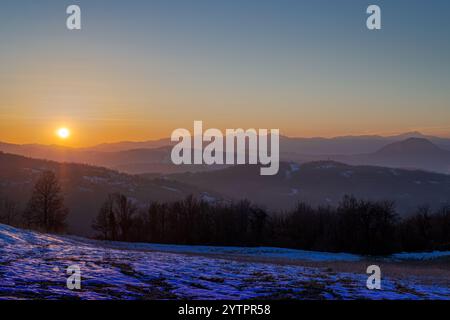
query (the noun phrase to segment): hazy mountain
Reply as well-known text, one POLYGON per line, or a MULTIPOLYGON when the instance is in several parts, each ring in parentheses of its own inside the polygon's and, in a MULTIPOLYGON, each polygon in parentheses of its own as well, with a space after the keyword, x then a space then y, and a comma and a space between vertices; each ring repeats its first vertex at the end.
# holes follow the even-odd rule
POLYGON ((282 153, 293 153, 297 155, 329 155, 338 154, 345 155, 369 153, 375 152, 381 148, 391 143, 401 141, 410 138, 423 138, 429 140, 438 146, 445 149, 450 150, 450 139, 424 135, 419 132, 410 132, 398 135, 385 137, 376 135, 346 136, 331 138, 297 138, 281 137, 280 142, 280 149, 282 153))
POLYGON ((428 140, 423 138, 410 138, 403 141, 393 143, 383 147, 379 150, 373 153, 356 155, 343 155, 327 156, 328 159, 345 162, 351 164, 356 164, 375 165, 388 167, 401 168, 420 169, 444 173, 450 173, 450 152, 439 147, 428 140))
MULTIPOLYGON (((331 138, 298 138, 280 137, 280 156, 282 160, 302 163, 320 160, 334 160, 352 164, 373 164, 394 167, 412 167, 449 173, 445 158, 435 152, 426 157, 443 158, 440 160, 424 160, 420 152, 409 152, 405 157, 405 161, 400 161, 399 156, 393 157, 382 156, 375 154, 381 149, 393 143, 401 142, 406 139, 413 138, 427 139, 437 147, 443 150, 450 150, 450 139, 425 136, 417 132, 413 132, 400 135, 387 137, 377 136, 350 136, 331 138)), ((170 157, 172 142, 168 139, 140 142, 124 142, 103 144, 89 148, 70 148, 52 145, 48 146, 35 144, 19 145, 14 144, 0 143, 0 151, 22 155, 28 157, 52 160, 60 162, 74 162, 106 167, 131 174, 154 173, 166 174, 193 171, 201 171, 224 168, 221 166, 176 166, 172 164, 170 157)), ((406 149, 398 152, 406 152, 406 149)))
MULTIPOLYGON (((282 152, 296 152, 302 154, 316 155, 327 154, 348 154, 367 153, 374 152, 384 146, 393 142, 399 141, 414 137, 427 139, 444 149, 450 150, 450 139, 424 135, 419 132, 408 132, 402 134, 390 136, 369 135, 351 136, 342 136, 330 138, 323 138, 319 137, 307 138, 280 136, 280 143, 282 152)), ((171 146, 175 144, 168 139, 152 140, 141 142, 129 142, 107 143, 88 148, 85 150, 93 151, 114 152, 135 149, 140 149, 157 148, 165 146, 171 146)))
POLYGON ((171 160, 171 151, 172 147, 168 146, 153 148, 133 149, 121 151, 108 152, 104 151, 93 151, 89 149, 84 149, 68 148, 59 146, 33 145, 20 145, 0 143, 0 151, 7 153, 15 154, 33 158, 64 162, 86 164, 105 167, 127 173, 131 174, 152 173, 166 174, 193 171, 201 171, 212 170, 226 167, 224 166, 188 165, 178 166, 173 164, 171 160))
POLYGON ((4 143, 0 142, 0 151, 7 153, 22 155, 41 159, 45 159, 59 161, 68 161, 81 151, 77 149, 55 145, 29 144, 21 144, 23 145, 16 144, 4 143))
POLYGON ((439 157, 440 156, 448 156, 450 152, 442 149, 438 147, 428 140, 423 138, 408 138, 406 140, 390 144, 382 148, 375 153, 375 155, 383 157, 406 157, 415 156, 413 157, 428 156, 426 155, 439 157))
POLYGON ((279 174, 275 176, 259 176, 259 166, 237 166, 218 171, 180 174, 171 175, 170 178, 214 191, 234 199, 246 198, 274 209, 289 208, 295 205, 299 201, 305 201, 313 204, 336 205, 345 194, 352 194, 361 198, 379 200, 394 200, 402 213, 410 212, 418 206, 424 204, 429 204, 433 206, 440 206, 444 204, 450 204, 450 176, 436 173, 369 166, 352 166, 330 161, 320 161, 300 165, 292 163, 281 163, 279 174))
POLYGON ((115 169, 120 171, 132 174, 153 173, 165 174, 172 173, 206 171, 219 169, 227 167, 224 165, 174 165, 171 159, 171 155, 172 147, 168 146, 164 146, 156 149, 136 149, 118 152, 102 153, 95 153, 91 155, 92 163, 115 169))
POLYGON ((135 149, 142 149, 157 148, 167 146, 172 144, 171 140, 167 138, 166 139, 152 140, 145 141, 141 142, 126 141, 114 143, 104 143, 85 149, 91 151, 112 152, 123 151, 135 149))
POLYGON ((78 234, 89 234, 91 222, 109 192, 120 192, 133 198, 143 206, 151 201, 171 201, 180 199, 192 194, 210 200, 219 197, 215 194, 206 192, 194 187, 179 182, 169 181, 165 179, 149 179, 120 173, 104 168, 78 164, 59 163, 51 161, 38 160, 0 152, 0 193, 5 195, 19 202, 23 206, 29 198, 35 182, 43 170, 50 170, 55 171, 59 178, 66 197, 66 202, 71 211, 68 218, 69 230, 78 234))

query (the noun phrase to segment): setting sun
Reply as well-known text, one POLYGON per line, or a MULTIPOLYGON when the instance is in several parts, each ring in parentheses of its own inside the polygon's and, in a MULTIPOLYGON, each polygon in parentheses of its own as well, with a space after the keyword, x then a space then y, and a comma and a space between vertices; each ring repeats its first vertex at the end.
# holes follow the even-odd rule
POLYGON ((59 138, 63 139, 67 139, 70 135, 70 130, 66 128, 60 128, 57 130, 57 134, 59 138))

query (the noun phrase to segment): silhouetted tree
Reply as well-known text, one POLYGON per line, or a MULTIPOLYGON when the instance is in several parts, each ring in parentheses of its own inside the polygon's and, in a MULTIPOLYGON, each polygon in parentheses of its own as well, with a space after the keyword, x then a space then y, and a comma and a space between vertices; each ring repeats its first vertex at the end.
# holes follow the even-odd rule
POLYGON ((27 226, 37 228, 46 232, 59 232, 65 229, 65 220, 69 211, 64 204, 64 199, 60 185, 55 174, 51 171, 45 171, 40 176, 34 187, 31 198, 28 203, 23 216, 27 226))
POLYGON ((17 203, 11 200, 6 197, 1 197, 0 200, 0 223, 2 223, 10 225, 14 225, 18 222, 18 218, 19 212, 17 203))
POLYGON ((114 205, 113 210, 115 214, 115 219, 120 230, 120 239, 127 241, 130 237, 130 233, 133 222, 133 218, 136 213, 138 208, 134 202, 126 196, 122 194, 117 194, 113 195, 114 205))
POLYGON ((450 250, 450 206, 444 206, 434 214, 431 218, 431 223, 432 229, 431 233, 433 241, 433 245, 434 249, 443 250, 450 250))
POLYGON ((115 227, 115 222, 113 208, 113 198, 109 195, 107 199, 103 204, 100 209, 97 216, 94 221, 92 226, 94 230, 100 233, 102 239, 107 240, 107 239, 116 240, 115 227))
POLYGON ((250 238, 252 242, 256 245, 263 243, 264 239, 264 234, 266 230, 267 216, 268 216, 265 210, 262 209, 258 207, 252 207, 251 210, 250 222, 251 228, 251 233, 250 238))
POLYGON ((100 233, 100 237, 113 240, 129 241, 136 237, 131 234, 134 221, 134 217, 138 209, 135 203, 125 195, 117 193, 115 194, 110 194, 101 207, 97 216, 93 222, 93 228, 100 233))
POLYGON ((338 240, 341 246, 348 251, 367 254, 383 254, 392 253, 395 248, 395 244, 397 217, 394 208, 394 204, 390 202, 381 202, 358 200, 351 196, 345 196, 337 209, 339 227, 338 240))
POLYGON ((431 248, 431 239, 432 223, 430 213, 431 215, 431 210, 429 206, 421 206, 414 215, 406 219, 402 227, 402 242, 405 250, 409 251, 412 250, 427 250, 431 248))

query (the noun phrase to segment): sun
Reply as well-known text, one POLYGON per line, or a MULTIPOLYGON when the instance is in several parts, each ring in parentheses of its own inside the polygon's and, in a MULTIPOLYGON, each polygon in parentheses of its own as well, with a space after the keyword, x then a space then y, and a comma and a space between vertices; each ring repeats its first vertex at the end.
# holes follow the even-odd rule
POLYGON ((66 139, 70 137, 70 130, 68 128, 62 127, 63 128, 59 128, 56 133, 57 133, 57 136, 62 139, 66 139))

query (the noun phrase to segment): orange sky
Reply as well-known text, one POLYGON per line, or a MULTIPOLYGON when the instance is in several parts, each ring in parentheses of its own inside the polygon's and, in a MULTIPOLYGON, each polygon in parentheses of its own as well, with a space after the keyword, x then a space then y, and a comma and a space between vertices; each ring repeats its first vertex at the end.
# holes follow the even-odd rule
POLYGON ((3 5, 0 14, 0 37, 2 44, 0 55, 0 141, 19 143, 65 144, 72 146, 88 146, 100 143, 128 140, 146 140, 167 137, 177 128, 192 128, 193 120, 202 120, 207 128, 256 128, 279 129, 282 134, 290 136, 336 136, 354 134, 378 134, 385 135, 414 131, 450 137, 450 44, 447 40, 450 21, 445 14, 448 3, 442 3, 424 11, 426 3, 410 2, 408 12, 393 2, 384 4, 384 8, 397 17, 380 32, 370 32, 365 29, 365 10, 356 6, 353 1, 344 1, 327 12, 313 1, 307 6, 302 2, 289 1, 282 7, 275 1, 262 5, 258 2, 213 1, 202 5, 180 1, 169 5, 167 1, 136 1, 134 7, 124 7, 124 1, 111 4, 107 13, 99 2, 79 1, 88 19, 81 31, 69 31, 65 28, 64 11, 52 1, 43 0, 38 3, 28 2, 19 6, 14 1, 3 5), (72 131, 71 138, 61 142, 54 131, 63 125, 72 131), (420 15, 423 24, 411 25, 410 20, 420 15))

